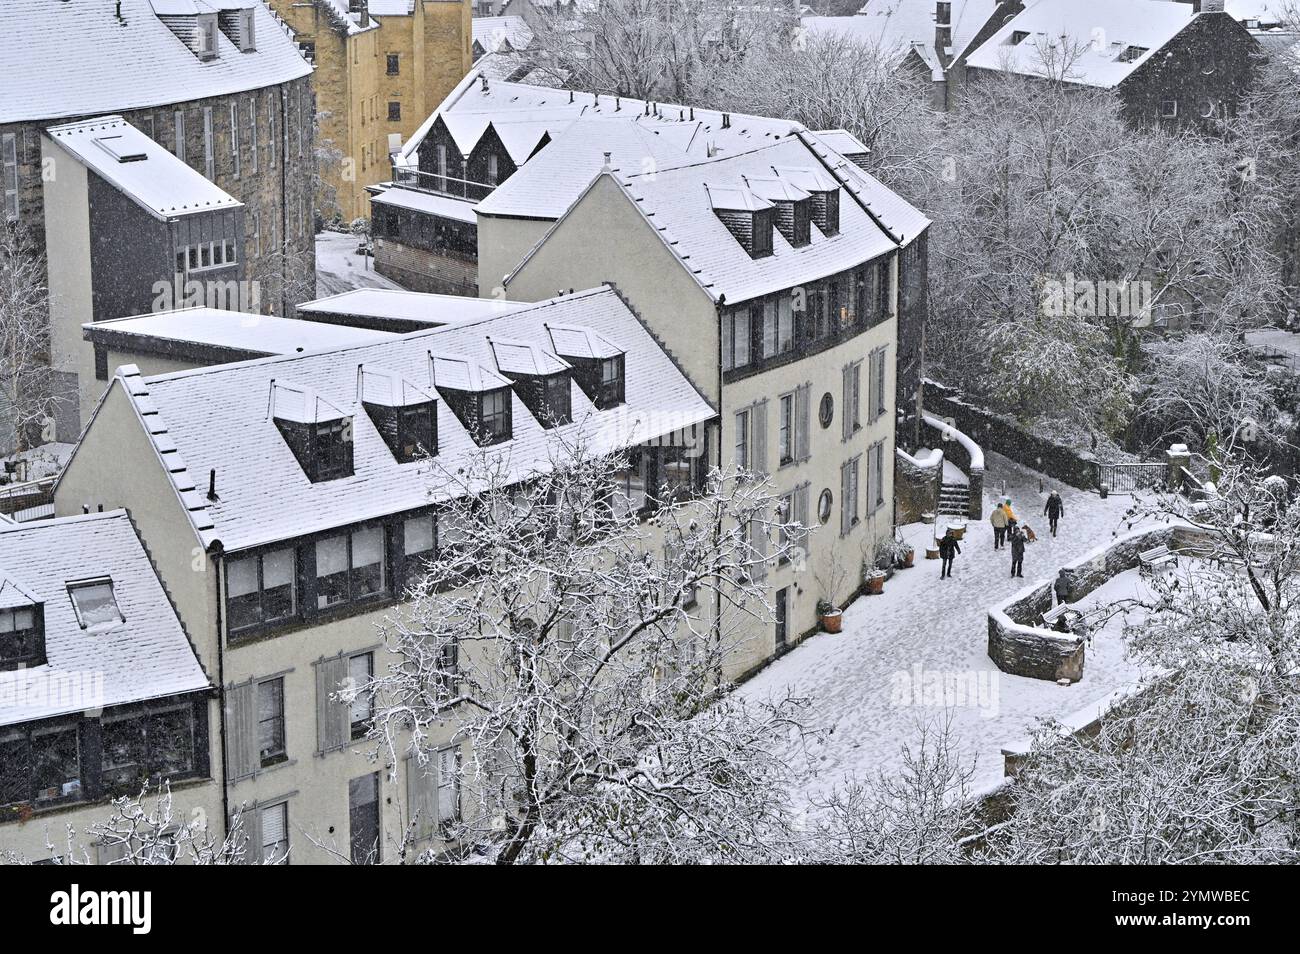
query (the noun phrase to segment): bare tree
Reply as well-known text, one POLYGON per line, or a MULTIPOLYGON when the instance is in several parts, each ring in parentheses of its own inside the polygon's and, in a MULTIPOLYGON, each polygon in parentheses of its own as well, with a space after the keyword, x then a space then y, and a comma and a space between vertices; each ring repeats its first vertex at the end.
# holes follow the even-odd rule
POLYGON ((555 446, 548 471, 519 480, 499 458, 482 457, 459 472, 439 474, 440 490, 457 498, 440 518, 443 546, 385 639, 393 664, 367 688, 377 698, 373 734, 390 766, 409 756, 422 766, 448 738, 469 752, 458 771, 468 803, 454 835, 503 863, 559 861, 643 862, 756 861, 787 857, 796 849, 786 801, 787 770, 779 752, 797 726, 795 700, 760 707, 729 697, 722 675, 748 623, 772 618, 762 577, 765 563, 783 553, 799 529, 782 525, 763 483, 747 475, 712 472, 694 493, 680 484, 648 489, 661 503, 652 519, 641 523, 633 500, 616 489, 628 475, 626 455, 602 456, 580 441, 555 446))
POLYGON ((6 431, 5 444, 8 450, 23 451, 53 438, 52 427, 56 403, 50 367, 50 325, 49 298, 44 265, 38 252, 15 223, 0 223, 0 416, 6 431))

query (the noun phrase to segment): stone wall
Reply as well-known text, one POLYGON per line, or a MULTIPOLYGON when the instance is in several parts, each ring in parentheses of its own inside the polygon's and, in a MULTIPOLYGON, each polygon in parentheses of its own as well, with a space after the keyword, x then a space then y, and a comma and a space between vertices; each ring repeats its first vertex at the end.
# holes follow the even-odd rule
POLYGON ((942 451, 933 451, 928 457, 918 460, 900 449, 896 451, 895 466, 895 485, 896 521, 901 524, 920 522, 924 513, 936 513, 943 469, 944 456, 942 451))
POLYGON ((1002 606, 991 609, 988 614, 988 655, 1003 672, 1026 677, 1054 681, 1065 679, 1075 683, 1082 678, 1085 659, 1085 646, 1081 637, 1031 625, 1053 606, 1052 585, 1047 582, 1041 582, 1019 593, 1002 606))
POLYGON ((928 379, 924 384, 925 412, 951 422, 954 427, 968 435, 987 451, 994 451, 1023 465, 1049 475, 1071 486, 1086 490, 1096 489, 1095 458, 1085 452, 1081 453, 1048 441, 1023 431, 1013 420, 964 402, 959 392, 928 379))

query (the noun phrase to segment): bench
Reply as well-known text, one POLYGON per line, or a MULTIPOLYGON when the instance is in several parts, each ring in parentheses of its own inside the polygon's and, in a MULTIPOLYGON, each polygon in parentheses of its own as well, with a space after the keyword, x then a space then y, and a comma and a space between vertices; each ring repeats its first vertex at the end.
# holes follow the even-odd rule
POLYGON ((1139 559, 1141 570, 1151 570, 1168 563, 1177 564, 1177 555, 1170 550, 1167 545, 1161 545, 1139 553, 1139 559))
POLYGON ((1069 603, 1062 602, 1053 607, 1042 614, 1042 622, 1048 627, 1061 632, 1072 632, 1075 624, 1081 619, 1083 614, 1075 607, 1069 603))

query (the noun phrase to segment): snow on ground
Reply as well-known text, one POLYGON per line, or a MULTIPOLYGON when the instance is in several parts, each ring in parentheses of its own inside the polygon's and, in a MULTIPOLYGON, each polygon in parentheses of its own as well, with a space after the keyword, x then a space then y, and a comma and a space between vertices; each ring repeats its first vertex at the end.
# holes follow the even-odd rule
POLYGON ((946 707, 926 704, 932 697, 909 698, 908 687, 940 675, 958 676, 972 691, 950 708, 954 738, 963 761, 975 764, 977 787, 996 783, 1003 775, 1001 746, 1026 736, 1038 717, 1063 718, 1139 677, 1138 668, 1126 659, 1116 623, 1097 636, 1087 650, 1084 679, 1069 687, 1000 673, 987 656, 987 608, 1032 584, 1055 578, 1059 566, 1111 540, 1133 498, 1127 496, 1100 497, 1057 484, 998 455, 989 453, 986 485, 993 494, 1004 486, 1018 515, 1038 532, 1038 542, 1027 546, 1024 579, 1010 577, 1010 550, 993 551, 991 525, 985 520, 970 523, 952 579, 939 580, 939 562, 924 560, 924 545, 932 528, 917 523, 903 529, 917 550, 916 567, 895 573, 880 596, 862 596, 845 611, 843 634, 817 634, 737 689, 745 698, 776 698, 789 691, 812 700, 805 723, 830 732, 824 739, 791 746, 788 759, 803 781, 796 799, 813 800, 854 776, 864 780, 899 767, 902 745, 915 739, 922 724, 942 718, 946 707), (1054 487, 1062 493, 1065 509, 1058 538, 1051 538, 1042 512, 1047 492, 1054 487))
POLYGON ((1247 343, 1258 352, 1273 357, 1278 362, 1300 371, 1300 334, 1291 332, 1278 328, 1267 328, 1247 332, 1245 336, 1247 343))
POLYGON ((359 288, 378 288, 399 289, 403 287, 375 271, 373 258, 368 259, 355 253, 363 240, 357 236, 346 233, 326 231, 316 235, 317 297, 323 297, 359 288))
MULTIPOLYGON (((959 466, 945 456, 943 462, 943 474, 942 479, 943 483, 969 485, 969 479, 959 466)), ((933 452, 928 448, 920 448, 914 456, 919 460, 927 457, 933 452)))

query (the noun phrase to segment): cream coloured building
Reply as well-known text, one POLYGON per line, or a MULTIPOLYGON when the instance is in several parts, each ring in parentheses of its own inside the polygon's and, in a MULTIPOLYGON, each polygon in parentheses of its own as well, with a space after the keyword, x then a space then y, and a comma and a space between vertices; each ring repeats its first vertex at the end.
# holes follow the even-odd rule
MULTIPOLYGON (((600 447, 636 446, 643 461, 702 445, 716 448, 716 412, 612 290, 599 288, 547 302, 485 313, 475 299, 464 299, 464 320, 449 320, 445 299, 430 304, 447 323, 401 335, 372 332, 372 341, 143 377, 134 365, 120 366, 54 493, 60 515, 121 506, 131 515, 203 663, 222 693, 213 733, 225 741, 220 797, 230 813, 241 809, 253 846, 276 858, 286 831, 291 862, 364 859, 377 843, 380 859, 388 861, 408 824, 417 828, 417 847, 450 848, 441 835, 472 802, 461 798, 458 773, 438 769, 468 755, 448 744, 439 747, 432 772, 415 772, 407 759, 392 774, 363 736, 369 711, 364 700, 349 706, 330 695, 388 664, 379 627, 399 610, 417 559, 452 533, 439 515, 450 491, 413 448, 433 446, 439 468, 451 469, 486 444, 524 474, 545 463, 547 441, 582 429, 600 447), (524 344, 546 358, 565 394, 569 423, 546 429, 544 414, 500 347, 507 341, 524 344)), ((141 327, 118 331, 114 356, 151 351, 164 339, 191 347, 180 330, 164 333, 160 316, 148 316, 141 327)), ((282 337, 279 324, 263 329, 282 337)))

